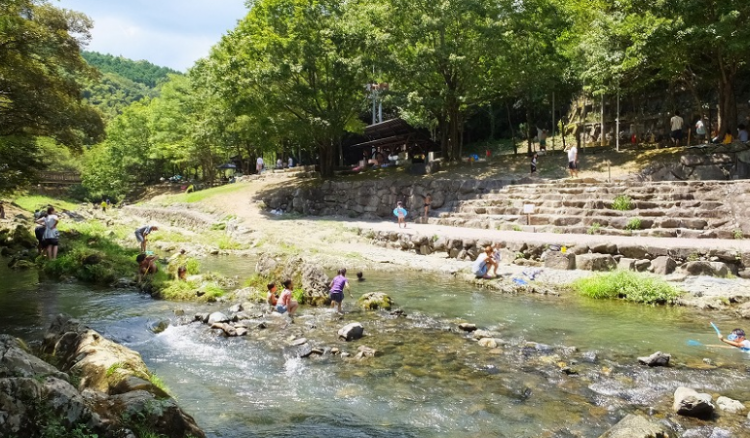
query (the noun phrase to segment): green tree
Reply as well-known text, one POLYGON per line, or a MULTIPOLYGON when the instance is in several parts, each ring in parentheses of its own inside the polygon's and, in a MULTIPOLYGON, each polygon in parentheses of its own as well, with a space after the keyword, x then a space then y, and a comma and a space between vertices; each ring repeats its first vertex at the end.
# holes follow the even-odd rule
POLYGON ((362 63, 364 40, 346 18, 346 2, 342 0, 260 0, 249 4, 251 11, 235 30, 225 37, 212 57, 215 61, 215 77, 222 82, 223 97, 231 99, 247 99, 245 115, 264 114, 275 121, 281 133, 301 144, 310 142, 316 145, 322 176, 332 176, 340 143, 345 132, 362 130, 363 125, 357 118, 364 99, 364 85, 367 79, 366 68, 362 63))

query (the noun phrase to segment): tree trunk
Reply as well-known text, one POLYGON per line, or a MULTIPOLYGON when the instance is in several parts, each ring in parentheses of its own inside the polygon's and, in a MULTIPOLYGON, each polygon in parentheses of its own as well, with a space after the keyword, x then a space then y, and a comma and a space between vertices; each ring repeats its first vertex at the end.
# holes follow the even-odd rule
MULTIPOLYGON (((528 150, 528 154, 530 157, 533 153, 533 143, 531 135, 531 113, 529 108, 527 105, 526 116, 526 129, 528 150)), ((528 101, 527 104, 528 106, 528 101)))
POLYGON ((509 126, 511 131, 512 143, 514 151, 514 155, 518 155, 517 144, 515 140, 515 132, 512 121, 510 107, 506 100, 506 107, 508 119, 509 126))
POLYGON ((320 172, 323 178, 329 178, 334 176, 335 158, 336 145, 330 140, 321 144, 320 143, 318 148, 320 172))
POLYGON ((449 130, 448 123, 444 115, 441 115, 438 121, 438 128, 440 132, 440 141, 442 157, 445 162, 448 162, 450 158, 449 155, 449 130))
POLYGON ((722 72, 722 76, 719 83, 719 124, 718 133, 722 139, 724 134, 728 132, 732 135, 736 137, 737 127, 737 109, 736 96, 734 90, 735 75, 730 73, 722 72))

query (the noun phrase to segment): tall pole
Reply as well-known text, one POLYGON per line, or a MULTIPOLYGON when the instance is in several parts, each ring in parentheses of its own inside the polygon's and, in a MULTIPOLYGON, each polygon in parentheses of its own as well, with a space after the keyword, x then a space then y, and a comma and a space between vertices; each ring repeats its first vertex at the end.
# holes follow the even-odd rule
POLYGON ((378 122, 381 123, 383 122, 382 105, 382 99, 379 100, 378 117, 378 122))
POLYGON ((377 91, 374 84, 371 84, 373 104, 372 102, 372 125, 376 124, 377 116, 377 91))
POLYGON ((619 85, 618 83, 617 96, 617 103, 616 126, 616 151, 619 152, 620 148, 620 140, 619 136, 620 128, 620 90, 619 85))

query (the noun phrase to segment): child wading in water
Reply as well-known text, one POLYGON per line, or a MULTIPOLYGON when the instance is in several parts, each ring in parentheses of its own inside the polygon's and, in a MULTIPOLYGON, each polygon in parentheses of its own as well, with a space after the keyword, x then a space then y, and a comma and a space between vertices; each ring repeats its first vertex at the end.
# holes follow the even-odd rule
POLYGON ((405 229, 406 227, 405 219, 408 213, 406 209, 403 208, 403 203, 399 200, 396 207, 393 211, 394 217, 395 215, 398 219, 398 224, 400 229, 402 224, 405 229))
MULTIPOLYGON (((346 275, 346 270, 347 269, 343 268, 338 271, 338 275, 333 279, 330 285, 330 289, 331 307, 336 306, 339 313, 342 313, 342 304, 344 297, 344 288, 349 289, 350 288, 348 280, 345 275, 346 275)), ((350 292, 350 297, 352 297, 351 290, 350 292)))

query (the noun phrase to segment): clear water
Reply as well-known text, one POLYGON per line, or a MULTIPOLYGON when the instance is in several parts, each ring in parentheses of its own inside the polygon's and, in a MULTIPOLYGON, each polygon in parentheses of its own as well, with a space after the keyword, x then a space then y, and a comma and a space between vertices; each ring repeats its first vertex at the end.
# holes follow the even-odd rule
MULTIPOLYGON (((223 310, 227 306, 169 303, 152 300, 132 290, 103 290, 77 284, 60 284, 38 280, 35 272, 11 272, 0 266, 0 331, 31 340, 40 338, 49 320, 59 312, 75 316, 93 328, 140 353, 151 370, 161 377, 186 411, 193 415, 210 437, 430 437, 434 436, 479 437, 598 436, 628 412, 651 409, 659 419, 666 414, 675 387, 685 385, 743 400, 750 400, 750 384, 746 378, 746 356, 738 351, 720 348, 687 346, 688 339, 707 344, 719 344, 708 322, 711 316, 680 308, 661 308, 561 297, 511 296, 476 290, 464 283, 417 274, 400 275, 368 273, 366 282, 353 284, 355 295, 373 291, 389 292, 409 317, 397 318, 353 311, 353 301, 347 297, 344 305, 351 311, 340 321, 331 321, 333 314, 321 309, 304 309, 294 325, 253 332, 246 338, 224 339, 201 324, 173 325, 158 335, 150 330, 157 322, 168 318, 176 323, 175 308, 187 312, 223 310), (298 359, 273 336, 275 329, 307 337, 321 346, 336 346, 356 354, 356 344, 337 343, 332 325, 339 326, 356 319, 365 325, 367 337, 359 342, 383 351, 383 356, 363 361, 345 361, 331 355, 318 360, 298 359), (596 364, 578 364, 580 375, 568 377, 559 372, 555 361, 571 362, 564 356, 546 362, 538 355, 524 355, 524 340, 599 352, 596 364), (450 328, 464 320, 495 331, 510 344, 495 352, 485 349, 450 328), (634 364, 636 356, 650 354, 658 349, 672 354, 677 367, 646 370, 634 364), (700 369, 705 357, 722 366, 711 370, 700 369)), ((214 259, 210 264, 215 271, 228 263, 227 273, 251 275, 253 259, 214 259)), ((714 321, 727 332, 742 322, 718 317, 714 321)))

